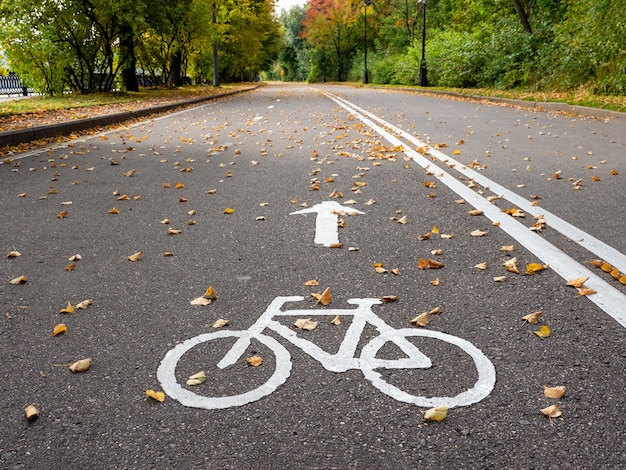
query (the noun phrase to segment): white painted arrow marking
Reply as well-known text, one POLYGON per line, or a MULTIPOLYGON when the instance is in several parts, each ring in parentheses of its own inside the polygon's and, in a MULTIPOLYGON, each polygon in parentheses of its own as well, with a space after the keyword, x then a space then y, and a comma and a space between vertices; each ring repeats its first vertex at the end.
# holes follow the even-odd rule
POLYGON ((343 206, 334 201, 324 201, 312 207, 293 212, 289 215, 317 213, 316 224, 316 228, 314 242, 327 247, 334 245, 339 244, 338 227, 338 217, 344 213, 348 215, 353 214, 365 214, 355 209, 343 206))

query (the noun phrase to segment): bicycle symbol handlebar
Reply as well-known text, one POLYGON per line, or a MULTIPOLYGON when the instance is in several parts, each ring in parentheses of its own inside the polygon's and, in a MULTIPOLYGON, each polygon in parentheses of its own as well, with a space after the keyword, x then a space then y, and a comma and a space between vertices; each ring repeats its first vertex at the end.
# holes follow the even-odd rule
POLYGON ((445 405, 452 407, 469 405, 480 401, 490 394, 495 385, 496 377, 494 366, 482 352, 471 343, 461 338, 440 332, 421 329, 395 329, 387 324, 372 311, 373 306, 381 303, 379 299, 371 298, 351 299, 347 302, 357 308, 341 309, 332 308, 320 310, 300 309, 280 310, 285 304, 305 300, 299 296, 287 296, 275 298, 256 322, 244 331, 224 331, 202 334, 177 345, 166 354, 157 371, 157 377, 166 393, 186 406, 209 409, 220 409, 244 405, 270 394, 287 381, 292 367, 291 356, 287 349, 274 338, 263 333, 268 328, 316 360, 329 371, 340 372, 357 369, 380 391, 400 401, 426 407, 445 405), (226 338, 235 338, 234 343, 216 364, 218 372, 236 364, 244 355, 254 339, 272 351, 275 356, 275 370, 267 382, 247 392, 238 395, 211 397, 197 394, 181 386, 176 380, 176 366, 184 354, 197 345, 226 338), (479 377, 473 386, 458 395, 450 397, 431 397, 415 396, 387 382, 378 371, 392 369, 429 369, 433 362, 407 338, 420 337, 436 339, 457 347, 471 357, 479 377), (352 321, 346 332, 338 351, 334 354, 329 353, 276 320, 276 316, 311 316, 313 312, 317 316, 352 316, 352 321), (402 351, 405 357, 397 359, 383 359, 376 356, 387 343, 392 343, 402 351), (363 347, 358 358, 356 352, 364 329, 369 323, 380 333, 363 347))

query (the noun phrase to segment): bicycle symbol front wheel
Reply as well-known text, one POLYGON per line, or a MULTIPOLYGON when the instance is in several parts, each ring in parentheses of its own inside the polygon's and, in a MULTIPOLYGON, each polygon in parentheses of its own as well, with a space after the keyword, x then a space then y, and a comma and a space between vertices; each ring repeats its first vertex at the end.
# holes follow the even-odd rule
MULTIPOLYGON (((270 394, 286 381, 290 374, 292 365, 290 353, 274 338, 260 334, 252 335, 247 331, 220 331, 200 335, 189 339, 179 344, 166 353, 157 370, 157 378, 167 395, 188 407, 208 409, 221 409, 244 405, 258 400, 270 394), (273 362, 275 369, 272 374, 266 382, 244 393, 227 396, 209 396, 201 395, 183 387, 176 379, 176 368, 182 357, 194 347, 208 342, 225 338, 244 338, 256 340, 271 350, 275 357, 275 361, 264 360, 264 364, 273 362)), ((223 348, 218 355, 220 359, 227 353, 229 349, 223 348)), ((219 345, 224 347, 224 342, 218 341, 219 345)), ((218 373, 227 373, 218 369, 218 373)), ((215 363, 219 362, 218 358, 215 363)))
MULTIPOLYGON (((440 332, 420 329, 401 329, 393 331, 396 335, 404 338, 413 337, 424 337, 439 340, 459 348, 473 360, 473 365, 478 374, 478 379, 470 388, 454 396, 437 396, 433 397, 419 396, 408 393, 388 382, 376 369, 368 368, 362 369, 364 376, 378 389, 383 393, 397 400, 423 407, 433 407, 444 405, 451 407, 465 406, 477 403, 489 395, 495 386, 496 378, 495 367, 482 351, 468 341, 458 337, 440 332)), ((363 348, 361 356, 365 363, 374 363, 377 355, 383 346, 389 342, 393 342, 393 338, 381 335, 374 338, 363 348)), ((425 369, 412 369, 422 372, 425 369)))

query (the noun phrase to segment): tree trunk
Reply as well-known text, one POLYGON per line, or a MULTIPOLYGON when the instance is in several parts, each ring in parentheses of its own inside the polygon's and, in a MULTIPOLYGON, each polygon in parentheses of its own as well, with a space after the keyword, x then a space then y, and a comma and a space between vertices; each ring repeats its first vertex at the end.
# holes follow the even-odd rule
POLYGON ((136 58, 134 48, 133 31, 131 25, 126 25, 121 28, 122 30, 120 36, 120 54, 123 61, 122 74, 122 86, 126 91, 133 92, 139 92, 139 86, 136 74, 136 58))
POLYGON ((524 9, 520 1, 521 0, 513 0, 515 7, 517 13, 524 28, 527 33, 532 34, 532 29, 528 20, 528 18, 524 9))
POLYGON ((180 50, 176 50, 172 56, 171 62, 170 73, 168 79, 168 87, 177 87, 182 86, 182 77, 181 79, 182 71, 182 53, 180 50))

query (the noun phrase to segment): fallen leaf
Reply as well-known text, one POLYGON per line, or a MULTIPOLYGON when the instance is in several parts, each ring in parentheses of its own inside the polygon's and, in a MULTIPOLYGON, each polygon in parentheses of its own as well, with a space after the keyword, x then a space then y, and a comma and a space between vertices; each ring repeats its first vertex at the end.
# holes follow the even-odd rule
POLYGON ((304 282, 304 286, 315 286, 319 285, 319 281, 315 279, 311 280, 304 282))
POLYGON ((229 325, 229 320, 221 319, 216 320, 212 326, 212 327, 218 329, 216 328, 221 328, 225 326, 229 325))
POLYGON ((80 254, 76 254, 71 256, 68 258, 68 261, 78 261, 82 259, 82 256, 80 254))
POLYGON ((425 327, 427 326, 429 321, 428 316, 429 316, 429 312, 425 312, 410 320, 410 323, 420 327, 425 327))
POLYGON ((67 314, 71 314, 74 313, 74 308, 71 304, 70 301, 68 301, 67 306, 59 311, 59 313, 67 314))
POLYGON ((73 271, 75 269, 76 265, 77 264, 71 264, 65 267, 66 272, 67 271, 73 271))
POLYGON ((538 311, 533 313, 532 313, 522 317, 522 319, 530 324, 537 324, 540 316, 545 312, 541 311, 538 311))
POLYGON ((501 252, 510 252, 514 251, 514 245, 507 245, 505 246, 501 246, 499 250, 501 252))
POLYGON ((421 258, 418 262, 417 267, 422 270, 426 268, 428 265, 427 261, 425 259, 421 258))
POLYGON ((432 280, 431 279, 430 283, 435 286, 439 286, 440 284, 440 279, 438 278, 436 278, 432 280))
POLYGON ((127 257, 128 260, 132 262, 136 262, 142 259, 143 251, 139 251, 127 257))
POLYGON ((205 306, 209 305, 212 301, 211 299, 208 299, 202 296, 194 299, 190 301, 190 304, 196 306, 205 306))
POLYGON ((327 287, 319 297, 320 298, 315 297, 317 298, 317 303, 321 303, 324 307, 330 304, 332 300, 332 295, 330 289, 330 287, 327 287))
POLYGON ((119 212, 119 210, 115 207, 114 207, 110 210, 106 212, 113 215, 120 213, 119 212))
POLYGON ((431 269, 437 269, 445 266, 446 265, 430 258, 427 259, 428 268, 431 269))
POLYGON ((77 361, 68 367, 73 372, 81 372, 89 370, 92 361, 91 358, 87 358, 77 361))
POLYGON ((125 177, 131 177, 135 174, 136 170, 132 169, 134 170, 131 170, 125 173, 124 174, 125 177))
POLYGON ((331 321, 330 323, 337 326, 341 324, 341 321, 339 315, 336 315, 331 321))
POLYGON ((92 305, 93 302, 92 299, 87 299, 83 301, 76 304, 76 308, 81 309, 85 309, 91 305, 92 305))
POLYGON ((12 280, 8 282, 13 285, 23 284, 27 282, 27 277, 22 275, 22 276, 12 279, 12 280))
POLYGON ((400 224, 407 224, 408 220, 406 215, 396 221, 400 224))
POLYGON ((263 359, 259 356, 253 356, 246 359, 248 365, 255 367, 259 366, 263 363, 263 359))
POLYGON ((478 209, 476 209, 469 211, 469 213, 472 216, 478 216, 483 214, 483 211, 478 209))
POLYGON ((33 421, 39 417, 39 411, 34 405, 30 405, 25 408, 25 415, 27 420, 29 421, 33 421))
POLYGON ((173 235, 182 233, 182 230, 178 229, 167 228, 166 233, 169 235, 173 235))
POLYGON ((531 275, 537 272, 548 269, 550 265, 542 265, 538 263, 531 263, 526 266, 526 274, 531 275))
POLYGON ((484 270, 488 269, 488 265, 487 262, 483 262, 473 266, 476 268, 480 270, 484 270))
POLYGON ((565 391, 565 387, 563 386, 558 386, 554 387, 544 387, 544 395, 549 398, 552 398, 559 399, 564 395, 565 391))
POLYGON ((589 278, 587 277, 579 277, 581 278, 576 278, 569 280, 566 284, 566 286, 569 286, 577 288, 582 288, 584 284, 589 278))
POLYGON ((578 295, 581 296, 585 296, 592 295, 598 293, 594 289, 588 288, 583 287, 583 288, 578 289, 578 295))
POLYGON ((539 330, 532 332, 541 338, 546 338, 550 336, 551 332, 550 328, 546 325, 542 325, 539 330))
POLYGON ((167 225, 171 223, 171 220, 169 218, 165 218, 160 221, 160 224, 167 225))
POLYGON ((183 182, 178 182, 175 186, 176 189, 180 189, 185 187, 183 186, 185 186, 183 182))
POLYGON ((394 295, 389 295, 381 297, 381 301, 385 303, 388 303, 398 301, 398 297, 394 295))
POLYGON ((318 322, 314 321, 310 318, 307 319, 298 319, 294 324, 296 327, 301 329, 310 331, 318 327, 318 322))
POLYGON ((199 385, 205 382, 206 380, 206 376, 205 371, 202 371, 192 375, 187 379, 186 384, 192 386, 199 385))
POLYGON ((486 235, 490 232, 487 231, 475 230, 471 232, 470 235, 474 237, 481 237, 486 235))
POLYGON ((7 255, 7 258, 15 258, 21 256, 21 253, 17 251, 9 251, 7 255))
POLYGON ((145 392, 146 396, 155 400, 159 402, 164 402, 164 401, 166 397, 165 393, 162 391, 146 390, 145 392))
POLYGON ((66 325, 64 324, 58 324, 54 327, 52 335, 53 337, 65 332, 67 329, 66 325))
POLYGON ((214 289, 213 289, 210 285, 205 292, 203 296, 204 297, 211 300, 217 300, 218 297, 214 289))
POLYGON ((449 407, 444 405, 441 405, 434 408, 427 410, 424 415, 424 418, 431 421, 435 421, 439 422, 444 420, 446 418, 449 407))
POLYGON ((61 219, 65 218, 68 214, 68 212, 67 211, 63 211, 57 214, 57 218, 61 218, 61 219))
POLYGON ((492 279, 496 282, 503 282, 506 278, 506 276, 497 276, 492 279))
POLYGON ((519 271, 517 267, 517 259, 518 258, 514 257, 503 263, 503 265, 507 271, 515 273, 519 273, 519 271))
POLYGON ((562 416, 562 413, 560 409, 555 405, 551 405, 551 406, 541 409, 540 412, 544 415, 549 417, 550 418, 554 418, 562 416))
POLYGON ((235 212, 233 208, 227 207, 224 211, 225 214, 233 214, 235 212))

